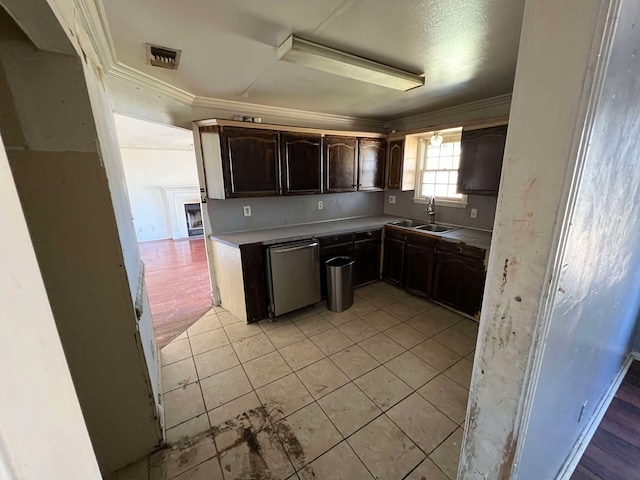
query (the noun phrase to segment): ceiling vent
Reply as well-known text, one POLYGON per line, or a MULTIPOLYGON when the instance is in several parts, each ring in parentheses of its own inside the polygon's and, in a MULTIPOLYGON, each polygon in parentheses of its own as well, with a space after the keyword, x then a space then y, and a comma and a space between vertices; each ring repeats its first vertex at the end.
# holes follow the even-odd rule
POLYGON ((178 69, 179 62, 181 54, 181 50, 153 45, 146 43, 147 61, 153 66, 169 69, 176 70, 178 69))

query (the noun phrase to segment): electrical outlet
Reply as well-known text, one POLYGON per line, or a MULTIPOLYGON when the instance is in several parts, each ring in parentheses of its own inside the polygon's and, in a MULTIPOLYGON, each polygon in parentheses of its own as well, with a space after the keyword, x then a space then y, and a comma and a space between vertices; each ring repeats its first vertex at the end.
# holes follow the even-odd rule
POLYGON ((475 219, 477 216, 478 210, 476 208, 472 208, 470 212, 470 217, 475 219))
POLYGON ((323 209, 323 201, 318 201, 318 209, 321 210, 323 209))
POLYGON ((390 195, 389 198, 389 203, 391 204, 395 204, 396 202, 396 196, 394 195, 390 195))
POLYGON ((243 206, 243 213, 245 217, 249 217, 252 215, 251 210, 251 206, 247 205, 245 206, 243 206))

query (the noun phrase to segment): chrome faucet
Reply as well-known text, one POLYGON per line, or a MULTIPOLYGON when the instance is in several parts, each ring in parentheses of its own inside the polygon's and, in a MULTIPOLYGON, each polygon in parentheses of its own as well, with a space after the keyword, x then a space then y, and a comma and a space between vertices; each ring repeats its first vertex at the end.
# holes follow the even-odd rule
POLYGON ((428 217, 429 215, 429 220, 431 224, 435 224, 436 209, 435 208, 435 196, 431 196, 428 206, 426 210, 428 217))

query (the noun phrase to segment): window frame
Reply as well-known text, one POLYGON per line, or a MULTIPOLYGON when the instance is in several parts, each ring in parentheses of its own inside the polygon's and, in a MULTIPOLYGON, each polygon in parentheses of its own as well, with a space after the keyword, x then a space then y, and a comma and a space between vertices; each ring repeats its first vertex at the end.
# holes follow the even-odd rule
MULTIPOLYGON (((436 132, 430 132, 419 138, 418 145, 418 159, 415 180, 414 199, 414 203, 428 204, 431 199, 422 195, 422 180, 425 171, 438 171, 426 169, 426 154, 430 141, 431 136, 436 132)), ((436 197, 436 205, 459 208, 466 208, 468 205, 468 198, 466 194, 462 194, 458 200, 450 197, 436 197)), ((439 132, 443 137, 443 143, 451 143, 457 141, 461 141, 462 127, 454 129, 456 131, 439 132)), ((457 170, 459 171, 459 164, 457 170)))

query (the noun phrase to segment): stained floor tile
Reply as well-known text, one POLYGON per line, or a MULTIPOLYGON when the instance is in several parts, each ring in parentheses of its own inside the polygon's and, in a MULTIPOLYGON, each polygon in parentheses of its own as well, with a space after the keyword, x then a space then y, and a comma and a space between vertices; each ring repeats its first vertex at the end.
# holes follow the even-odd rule
POLYGON ((465 420, 469 391, 445 375, 439 375, 417 391, 426 399, 455 422, 459 424, 465 420))
POLYGON ((333 363, 328 357, 321 360, 297 371, 297 375, 302 382, 316 400, 328 394, 343 385, 349 382, 349 378, 344 375, 333 363))
POLYGON ((433 378, 439 373, 437 369, 425 362, 409 351, 407 351, 402 354, 385 363, 386 367, 407 384, 414 389, 419 388, 433 378))
POLYGON ((342 437, 322 410, 316 403, 312 403, 275 424, 275 428, 294 466, 298 469, 317 458, 341 441, 342 437))
POLYGON ((427 454, 432 451, 459 426, 447 417, 417 393, 414 393, 407 398, 396 405, 387 412, 387 416, 397 425, 401 428, 403 432, 427 454))
POLYGON ((252 387, 242 367, 237 366, 202 380, 200 383, 201 388, 207 410, 210 410, 252 391, 252 387))
POLYGON ((256 390, 257 395, 265 408, 272 421, 274 422, 313 402, 313 398, 295 374, 291 374, 256 390))
POLYGON ((364 480, 373 478, 366 468, 347 443, 343 441, 339 444, 312 462, 309 467, 314 478, 322 479, 343 480, 364 480))
POLYGON ((379 407, 384 411, 388 409, 395 404, 410 394, 413 390, 396 376, 383 366, 381 366, 372 371, 355 380, 356 385, 379 407))
POLYGON ((338 352, 343 349, 354 344, 355 343, 339 330, 334 328, 327 331, 315 335, 310 338, 313 343, 326 355, 331 355, 338 352))
POLYGON ((142 460, 138 467, 143 480, 205 480, 259 478, 301 479, 336 478, 397 478, 441 480, 455 475, 470 380, 477 327, 476 323, 380 281, 357 289, 353 307, 340 313, 330 312, 323 302, 280 317, 274 321, 249 325, 217 306, 161 351, 167 441, 171 446, 142 460))
POLYGON ((292 371, 279 352, 275 351, 245 363, 243 367, 254 389, 256 389, 291 373, 292 371))
POLYGON ((163 391, 167 392, 180 388, 194 382, 198 379, 193 359, 192 357, 164 366, 161 370, 163 391))
POLYGON ((281 349, 280 352, 290 366, 294 371, 300 369, 325 357, 321 350, 309 339, 304 340, 288 346, 281 349))
POLYGON ((463 430, 459 427, 455 432, 444 441, 429 457, 441 470, 445 472, 449 479, 455 479, 457 475, 460 454, 463 435, 463 430))
POLYGON ((381 414, 382 412, 354 383, 350 383, 318 400, 319 404, 344 437, 347 437, 381 414))
POLYGON ((227 345, 208 351, 194 357, 197 372, 200 380, 210 376, 233 367, 240 363, 234 350, 231 345, 227 345))
POLYGON ((350 379, 354 379, 377 367, 381 364, 358 345, 353 345, 331 356, 330 358, 350 379))
POLYGON ((401 479, 423 460, 424 455, 416 445, 392 422, 386 416, 382 415, 349 438, 347 441, 375 478, 389 480, 401 479))
POLYGON ((164 394, 164 401, 165 423, 166 428, 170 428, 204 413, 205 413, 205 408, 200 387, 196 382, 185 387, 164 394))

